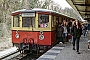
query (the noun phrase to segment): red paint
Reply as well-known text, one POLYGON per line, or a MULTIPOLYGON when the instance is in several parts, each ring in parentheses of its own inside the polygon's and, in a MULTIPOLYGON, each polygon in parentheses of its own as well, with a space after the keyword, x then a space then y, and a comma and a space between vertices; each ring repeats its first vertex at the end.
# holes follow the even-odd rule
POLYGON ((16 13, 12 13, 11 16, 14 16, 22 13, 18 12, 14 12, 16 13))
POLYGON ((18 33, 20 37, 21 38, 16 38, 15 35, 16 35, 16 31, 12 31, 12 42, 15 43, 21 43, 25 37, 27 40, 31 38, 34 39, 35 44, 44 45, 53 45, 51 44, 55 43, 56 39, 55 31, 51 32, 43 32, 44 38, 45 39, 41 40, 39 38, 40 32, 34 32, 30 31, 32 32, 26 31, 18 31, 18 33))

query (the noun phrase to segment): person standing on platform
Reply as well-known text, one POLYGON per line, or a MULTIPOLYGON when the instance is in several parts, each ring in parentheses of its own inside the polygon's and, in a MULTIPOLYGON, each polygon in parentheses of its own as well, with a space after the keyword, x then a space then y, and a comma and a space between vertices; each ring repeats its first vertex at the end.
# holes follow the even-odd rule
POLYGON ((82 34, 82 29, 79 21, 77 20, 75 20, 75 22, 72 28, 73 36, 74 40, 73 41, 73 50, 75 50, 75 40, 76 42, 76 49, 78 54, 80 54, 79 49, 79 41, 82 34))
POLYGON ((64 33, 63 31, 64 35, 64 41, 67 42, 68 42, 68 24, 64 19, 63 23, 64 33))
POLYGON ((76 27, 75 22, 76 21, 72 21, 71 33, 72 38, 70 39, 73 41, 71 41, 73 45, 74 38, 73 37, 73 33, 72 29, 75 25, 76 27))
POLYGON ((69 24, 68 22, 69 30, 70 35, 71 34, 72 22, 72 20, 70 20, 69 24))
POLYGON ((60 22, 57 28, 57 37, 58 41, 64 43, 63 38, 63 32, 64 30, 61 24, 60 22))
POLYGON ((82 24, 82 32, 84 36, 85 38, 86 36, 86 29, 87 31, 85 24, 82 24))
POLYGON ((73 42, 72 30, 73 21, 71 19, 69 23, 68 22, 69 30, 69 34, 72 44, 73 42))

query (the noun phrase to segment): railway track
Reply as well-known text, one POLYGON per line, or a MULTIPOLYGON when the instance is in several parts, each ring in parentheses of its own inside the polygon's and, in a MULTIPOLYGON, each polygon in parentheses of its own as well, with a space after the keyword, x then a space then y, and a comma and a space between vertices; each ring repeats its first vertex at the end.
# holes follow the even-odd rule
MULTIPOLYGON (((35 60, 45 53, 48 49, 46 48, 42 49, 44 48, 42 46, 41 48, 38 55, 37 56, 37 51, 34 50, 34 51, 27 53, 29 54, 23 54, 25 53, 21 54, 18 50, 18 48, 14 47, 10 48, 10 49, 0 52, 0 60, 35 60)), ((49 49, 50 49, 50 48, 49 47, 49 49)))
POLYGON ((0 60, 19 60, 26 56, 26 54, 23 54, 23 57, 22 55, 17 49, 16 47, 13 47, 4 51, 0 52, 0 60))
POLYGON ((9 60, 19 55, 21 53, 18 52, 14 52, 16 53, 13 53, 2 58, 0 59, 3 60, 9 60))
POLYGON ((45 52, 39 52, 41 53, 37 56, 36 52, 37 53, 38 52, 34 51, 31 53, 26 54, 22 54, 18 51, 16 47, 12 47, 14 48, 11 48, 5 51, 0 52, 0 60, 35 60, 45 52))
POLYGON ((17 49, 16 47, 13 47, 4 51, 1 51, 0 54, 0 60, 9 60, 9 59, 14 57, 20 54, 17 49))
POLYGON ((34 54, 33 53, 30 53, 26 54, 20 54, 15 57, 10 59, 11 60, 36 60, 36 58, 40 57, 38 55, 38 57, 34 54))
MULTIPOLYGON (((47 58, 50 58, 50 57, 46 57, 47 54, 50 54, 48 52, 50 52, 51 53, 51 51, 54 51, 54 52, 52 52, 53 55, 55 53, 55 54, 58 54, 63 49, 63 47, 54 47, 52 48, 48 51, 47 52, 46 51, 40 50, 40 54, 37 56, 37 52, 36 51, 32 51, 32 53, 28 53, 28 54, 22 54, 17 50, 17 48, 14 48, 13 50, 12 49, 8 50, 13 53, 7 53, 7 55, 2 57, 2 59, 0 55, 0 60, 38 60, 44 57, 43 56, 45 56, 44 58, 45 59, 45 57, 47 58), (55 51, 58 51, 58 53, 56 52, 55 51), (56 50, 54 51, 54 50, 56 50), (14 50, 14 51, 13 51, 14 50), (58 50, 59 50, 59 51, 58 50), (46 52, 46 53, 45 52, 46 52)), ((7 52, 7 51, 6 51, 7 52)), ((54 57, 53 58, 54 58, 54 57)))

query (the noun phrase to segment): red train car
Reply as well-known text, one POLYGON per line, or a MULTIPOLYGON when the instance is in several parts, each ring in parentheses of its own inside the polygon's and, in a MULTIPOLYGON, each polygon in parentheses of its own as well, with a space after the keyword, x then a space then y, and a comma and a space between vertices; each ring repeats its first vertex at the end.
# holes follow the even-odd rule
POLYGON ((38 47, 43 46, 48 46, 46 47, 54 45, 56 42, 56 22, 58 22, 58 23, 63 21, 63 18, 68 20, 72 19, 71 18, 56 12, 50 10, 42 9, 34 9, 30 10, 22 9, 24 10, 20 10, 13 12, 12 13, 12 41, 13 45, 17 46, 20 50, 24 49, 25 50, 30 50, 31 46, 32 48, 32 49, 36 47, 36 51, 38 48, 38 47))

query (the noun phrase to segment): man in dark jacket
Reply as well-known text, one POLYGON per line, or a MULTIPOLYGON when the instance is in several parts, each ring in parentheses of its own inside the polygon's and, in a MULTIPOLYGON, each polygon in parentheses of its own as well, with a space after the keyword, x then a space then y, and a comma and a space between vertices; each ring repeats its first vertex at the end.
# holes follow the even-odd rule
POLYGON ((64 30, 61 24, 61 22, 57 27, 57 37, 58 41, 64 43, 63 38, 63 32, 64 30))

